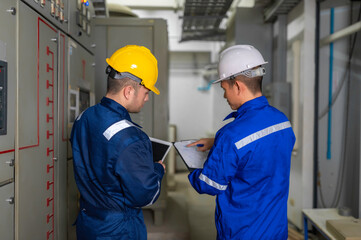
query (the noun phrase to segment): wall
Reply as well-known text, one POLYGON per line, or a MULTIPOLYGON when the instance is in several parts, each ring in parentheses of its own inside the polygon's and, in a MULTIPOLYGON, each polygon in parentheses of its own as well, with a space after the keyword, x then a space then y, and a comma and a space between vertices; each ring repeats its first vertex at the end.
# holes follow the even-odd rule
MULTIPOLYGON (((359 101, 360 99, 360 49, 360 36, 356 39, 352 59, 351 76, 348 70, 348 64, 350 44, 350 36, 339 39, 333 43, 333 57, 331 58, 331 49, 330 44, 320 47, 320 76, 319 107, 320 111, 319 118, 319 149, 318 153, 319 159, 320 184, 318 188, 318 207, 350 207, 353 217, 359 217, 359 188, 359 159, 360 113, 359 101), (330 80, 332 81, 332 85, 331 89, 333 102, 332 107, 332 111, 328 111, 329 102, 330 80), (330 79, 330 70, 332 73, 332 79, 330 79), (330 58, 334 61, 330 64, 330 58)), ((334 7, 334 33, 350 25, 350 5, 334 7)), ((330 35, 331 12, 330 7, 326 6, 321 12, 321 39, 326 36, 330 35)), ((353 13, 353 24, 359 12, 360 5, 355 3, 353 13)))
MULTIPOLYGON (((222 120, 231 110, 223 96, 223 92, 219 84, 208 86, 209 82, 203 78, 204 66, 210 63, 210 53, 204 52, 170 52, 170 59, 169 92, 170 119, 169 124, 176 125, 177 131, 176 140, 196 139, 206 137, 214 136, 216 131, 223 125, 222 120), (203 88, 207 89, 209 86, 209 90, 199 90, 199 88, 203 88)), ((177 170, 186 170, 179 156, 176 161, 176 166, 177 170)))

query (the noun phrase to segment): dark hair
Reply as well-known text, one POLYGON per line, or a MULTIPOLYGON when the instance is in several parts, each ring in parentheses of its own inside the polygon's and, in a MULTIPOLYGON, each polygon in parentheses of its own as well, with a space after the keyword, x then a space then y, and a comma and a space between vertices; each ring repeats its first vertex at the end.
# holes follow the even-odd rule
POLYGON ((107 82, 107 93, 112 94, 116 94, 120 91, 125 87, 128 86, 132 86, 135 90, 137 94, 137 92, 139 87, 139 83, 129 78, 117 79, 112 78, 109 76, 108 75, 107 82))
POLYGON ((256 77, 252 78, 249 78, 245 76, 241 75, 237 76, 237 77, 230 80, 229 81, 230 86, 232 86, 234 85, 236 81, 240 81, 245 84, 249 91, 253 94, 257 94, 258 92, 262 92, 262 84, 263 76, 256 77))

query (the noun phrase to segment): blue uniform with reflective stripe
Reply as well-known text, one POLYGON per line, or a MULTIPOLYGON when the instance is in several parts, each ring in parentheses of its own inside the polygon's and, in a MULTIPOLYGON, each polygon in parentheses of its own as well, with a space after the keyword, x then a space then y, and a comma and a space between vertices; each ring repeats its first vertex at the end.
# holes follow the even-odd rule
POLYGON ((82 113, 74 123, 71 136, 74 164, 75 179, 81 195, 80 204, 80 212, 76 222, 78 239, 90 240, 95 239, 110 239, 114 240, 123 239, 146 239, 147 235, 142 213, 141 207, 155 203, 160 193, 160 185, 164 172, 163 165, 153 162, 152 146, 149 137, 133 123, 126 109, 115 101, 104 97, 99 104, 89 108, 82 113))
POLYGON ((268 240, 286 240, 288 236, 287 211, 287 202, 289 186, 290 162, 292 150, 295 142, 295 137, 289 121, 285 115, 273 107, 269 105, 267 99, 262 96, 245 103, 235 112, 231 113, 227 118, 234 117, 235 119, 219 130, 216 135, 214 145, 210 151, 203 169, 197 169, 189 174, 189 180, 196 191, 216 196, 216 208, 215 219, 217 231, 217 239, 268 240))

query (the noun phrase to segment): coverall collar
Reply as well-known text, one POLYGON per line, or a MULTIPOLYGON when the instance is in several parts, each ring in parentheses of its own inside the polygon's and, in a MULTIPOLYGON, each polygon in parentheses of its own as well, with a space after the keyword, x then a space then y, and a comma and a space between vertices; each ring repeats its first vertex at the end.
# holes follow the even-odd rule
POLYGON ((260 108, 264 106, 269 105, 267 98, 264 96, 260 96, 245 103, 240 107, 239 107, 237 111, 232 112, 222 121, 224 121, 230 118, 238 118, 238 117, 243 115, 248 109, 253 109, 260 108))
POLYGON ((117 113, 123 118, 131 122, 135 125, 140 128, 142 128, 141 126, 137 124, 132 121, 128 111, 127 110, 127 109, 120 104, 113 100, 109 98, 105 97, 104 96, 101 100, 101 105, 102 105, 108 108, 117 113))

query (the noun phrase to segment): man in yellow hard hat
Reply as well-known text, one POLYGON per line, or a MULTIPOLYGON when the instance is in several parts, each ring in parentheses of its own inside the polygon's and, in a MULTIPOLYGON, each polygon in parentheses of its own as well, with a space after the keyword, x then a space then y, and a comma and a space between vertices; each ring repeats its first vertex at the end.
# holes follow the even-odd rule
POLYGON ((78 239, 90 240, 94 239, 146 239, 147 235, 142 213, 141 207, 153 204, 157 199, 160 193, 161 182, 166 168, 162 162, 153 162, 152 147, 149 137, 144 133, 136 123, 132 122, 129 113, 138 113, 149 98, 149 90, 159 94, 159 90, 155 86, 158 75, 157 60, 147 48, 140 46, 130 45, 119 49, 112 56, 106 60, 109 65, 106 70, 108 77, 107 92, 99 104, 89 108, 79 115, 73 126, 71 138, 74 162, 75 179, 81 195, 80 202, 80 211, 76 223, 78 239))

